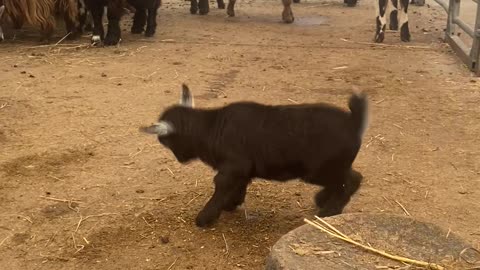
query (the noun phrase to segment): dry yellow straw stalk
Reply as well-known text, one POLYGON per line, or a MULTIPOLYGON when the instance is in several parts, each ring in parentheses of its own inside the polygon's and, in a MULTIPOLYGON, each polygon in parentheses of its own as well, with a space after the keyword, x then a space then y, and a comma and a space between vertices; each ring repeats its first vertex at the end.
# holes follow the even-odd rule
POLYGON ((309 219, 304 219, 305 222, 326 233, 336 238, 340 239, 344 241, 360 247, 377 254, 381 255, 390 259, 409 264, 425 267, 428 269, 438 270, 442 270, 446 269, 442 266, 437 264, 420 261, 415 260, 399 256, 393 255, 387 253, 359 243, 342 233, 334 227, 319 217, 315 216, 322 224, 317 222, 308 220, 309 219))

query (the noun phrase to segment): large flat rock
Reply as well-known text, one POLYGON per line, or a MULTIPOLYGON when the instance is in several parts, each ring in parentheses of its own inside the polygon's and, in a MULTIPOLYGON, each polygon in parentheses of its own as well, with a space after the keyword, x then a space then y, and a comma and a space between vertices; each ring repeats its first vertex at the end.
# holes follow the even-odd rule
MULTIPOLYGON (((457 236, 433 224, 421 222, 409 217, 383 214, 362 214, 344 214, 323 219, 345 234, 357 241, 394 255, 407 257, 413 259, 436 263, 445 266, 449 269, 466 269, 475 266, 459 258, 461 252, 466 248, 472 247, 457 236)), ((372 269, 392 269, 406 265, 372 253, 338 239, 332 237, 310 225, 306 224, 284 235, 273 247, 267 261, 266 270, 306 270, 310 269, 321 270, 372 269)), ((480 255, 468 250, 462 256, 472 261, 480 260, 480 255)))

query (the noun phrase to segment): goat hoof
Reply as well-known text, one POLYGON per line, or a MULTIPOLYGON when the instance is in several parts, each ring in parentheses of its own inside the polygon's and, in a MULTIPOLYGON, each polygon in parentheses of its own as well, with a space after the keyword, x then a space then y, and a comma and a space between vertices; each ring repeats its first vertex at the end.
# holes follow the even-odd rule
POLYGON ((347 4, 347 7, 355 7, 357 3, 357 0, 347 0, 343 2, 347 4))
POLYGON ((405 42, 409 42, 411 37, 409 32, 408 23, 408 22, 403 24, 400 30, 400 33, 401 41, 405 42))
POLYGON ((213 218, 209 215, 202 211, 199 214, 196 218, 195 222, 198 227, 203 227, 201 228, 207 227, 215 222, 215 218, 213 218))
POLYGON ((120 37, 112 36, 107 35, 104 41, 104 43, 106 46, 110 46, 117 45, 120 41, 120 37))
POLYGON ((198 9, 196 8, 190 8, 190 13, 193 15, 197 14, 198 9))
POLYGON ((373 40, 377 43, 382 43, 384 40, 384 34, 385 36, 384 32, 380 32, 382 33, 377 33, 375 37, 375 40, 373 40))
POLYGON ((148 37, 153 37, 155 33, 155 31, 153 30, 148 30, 145 32, 145 36, 148 37))
POLYGON ((199 14, 202 15, 207 15, 209 12, 209 8, 200 8, 199 10, 199 14))
POLYGON ((225 9, 225 4, 223 3, 219 3, 218 5, 218 9, 225 9))
POLYGON ((284 22, 289 24, 294 22, 294 17, 292 12, 290 11, 284 11, 282 15, 282 18, 284 22))
POLYGON ((102 43, 101 42, 102 39, 100 35, 93 35, 91 39, 91 44, 94 46, 96 46, 102 43))
POLYGON ((234 10, 232 10, 228 9, 227 12, 228 17, 235 17, 235 13, 234 10))
POLYGON ((294 3, 300 3, 300 0, 293 0, 294 3))
POLYGON ((405 36, 407 37, 401 37, 401 41, 404 42, 410 42, 410 36, 405 36))
POLYGON ((109 46, 113 46, 118 44, 119 42, 119 40, 113 39, 105 39, 104 44, 104 45, 109 46))
POLYGON ((315 199, 315 203, 319 208, 323 208, 325 204, 328 200, 330 196, 330 192, 329 194, 325 189, 323 189, 316 194, 314 198, 315 199))
POLYGON ((132 27, 131 29, 131 33, 134 34, 140 34, 144 32, 144 28, 142 27, 132 27))
POLYGON ((317 214, 320 217, 325 217, 334 216, 342 213, 336 209, 327 207, 323 207, 325 208, 320 209, 317 214))

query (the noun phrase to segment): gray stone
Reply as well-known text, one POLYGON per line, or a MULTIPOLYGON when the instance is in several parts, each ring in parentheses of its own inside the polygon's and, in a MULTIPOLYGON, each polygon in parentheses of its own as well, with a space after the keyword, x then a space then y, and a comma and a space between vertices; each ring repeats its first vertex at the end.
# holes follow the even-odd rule
MULTIPOLYGON (((449 269, 465 269, 473 266, 458 258, 463 249, 472 247, 457 236, 433 224, 421 222, 409 217, 383 214, 344 214, 323 219, 354 240, 391 254, 428 262, 433 262, 445 266, 449 269)), ((306 224, 284 235, 273 247, 267 259, 266 270, 307 270, 311 269, 320 270, 375 269, 392 269, 406 265, 395 261, 391 260, 335 238, 310 225, 306 224)), ((467 258, 474 261, 480 259, 476 253, 465 254, 467 256, 477 256, 477 258, 467 258)))

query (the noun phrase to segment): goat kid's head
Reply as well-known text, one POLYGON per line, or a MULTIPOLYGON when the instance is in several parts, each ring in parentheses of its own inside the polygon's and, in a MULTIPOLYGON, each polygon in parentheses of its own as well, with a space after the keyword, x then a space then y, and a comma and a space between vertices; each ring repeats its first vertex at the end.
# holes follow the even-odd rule
POLYGON ((181 96, 179 104, 172 106, 165 110, 159 118, 158 122, 149 126, 142 126, 139 130, 144 133, 157 135, 159 142, 164 146, 170 149, 180 163, 186 163, 198 157, 197 156, 191 134, 186 134, 186 129, 185 125, 190 125, 191 121, 189 117, 193 111, 194 103, 193 97, 187 85, 183 84, 181 96))

